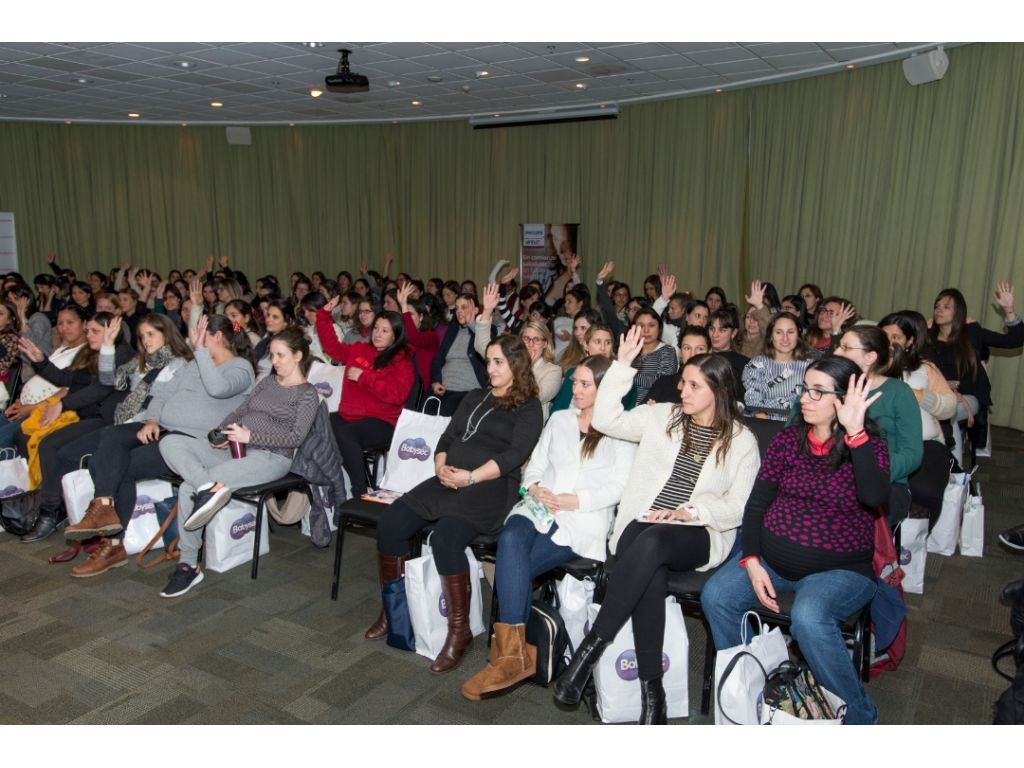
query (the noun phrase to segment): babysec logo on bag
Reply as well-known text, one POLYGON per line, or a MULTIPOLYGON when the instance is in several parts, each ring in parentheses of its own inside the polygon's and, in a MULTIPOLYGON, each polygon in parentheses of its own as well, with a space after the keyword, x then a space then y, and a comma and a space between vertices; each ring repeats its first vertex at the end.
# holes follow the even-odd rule
POLYGON ((230 535, 232 539, 237 540, 241 539, 249 533, 255 531, 255 523, 256 519, 254 513, 248 512, 231 524, 230 531, 230 535))
POLYGON ((430 458, 432 451, 425 439, 420 437, 403 440, 400 446, 398 455, 401 460, 406 460, 413 459, 421 461, 426 461, 430 458))
POLYGON ((135 519, 150 513, 155 513, 155 504, 157 500, 152 498, 147 495, 139 495, 132 513, 131 518, 135 519))
MULTIPOLYGON (((623 651, 617 658, 615 662, 615 672, 623 681, 632 681, 638 679, 638 664, 636 658, 635 649, 630 648, 623 651)), ((662 667, 663 673, 667 672, 670 666, 670 661, 668 656, 663 651, 662 658, 662 667)))
POLYGON ((448 615, 447 610, 447 604, 443 594, 439 597, 438 604, 438 608, 439 614, 443 617, 447 618, 448 615))

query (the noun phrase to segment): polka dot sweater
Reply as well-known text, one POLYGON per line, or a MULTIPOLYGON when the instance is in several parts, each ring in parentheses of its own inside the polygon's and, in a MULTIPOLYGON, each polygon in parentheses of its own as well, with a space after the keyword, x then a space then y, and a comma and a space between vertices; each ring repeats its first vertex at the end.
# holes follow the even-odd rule
POLYGON ((797 580, 813 573, 836 569, 849 570, 874 578, 872 567, 875 510, 889 498, 889 459, 885 441, 876 437, 849 452, 850 458, 837 469, 832 469, 828 456, 811 455, 800 448, 800 427, 788 427, 778 434, 767 450, 745 510, 743 525, 743 554, 760 556, 785 578, 797 580))

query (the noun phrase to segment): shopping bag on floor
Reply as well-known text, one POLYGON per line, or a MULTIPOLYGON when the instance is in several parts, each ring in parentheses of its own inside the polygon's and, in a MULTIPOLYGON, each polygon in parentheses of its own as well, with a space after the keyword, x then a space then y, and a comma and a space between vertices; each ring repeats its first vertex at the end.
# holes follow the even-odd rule
POLYGON ((758 700, 762 693, 766 677, 766 671, 774 669, 789 658, 788 648, 781 632, 777 626, 767 631, 756 612, 749 611, 741 619, 741 645, 717 651, 715 663, 715 724, 759 724, 758 700), (751 640, 747 641, 750 617, 756 619, 758 631, 751 640))
POLYGON ((959 543, 961 556, 983 557, 984 533, 984 517, 985 513, 981 490, 980 483, 973 483, 973 488, 969 487, 970 492, 964 508, 959 543))
POLYGON ((594 585, 593 580, 587 579, 581 580, 567 574, 558 584, 557 590, 558 602, 558 611, 562 618, 572 648, 578 648, 586 634, 585 627, 587 623, 589 607, 593 603, 594 585))
POLYGON ((927 556, 928 518, 906 518, 900 523, 901 541, 899 556, 900 564, 904 572, 902 584, 904 591, 923 595, 923 586, 927 556))
POLYGON ((766 725, 841 725, 845 721, 846 705, 842 698, 820 685, 806 666, 787 660, 766 675, 760 710, 760 723, 766 725))
MULTIPOLYGON (((169 481, 159 480, 146 480, 136 483, 136 503, 124 537, 124 546, 127 554, 135 554, 141 552, 159 533, 161 524, 157 514, 156 504, 175 494, 169 481)), ((163 542, 161 538, 155 543, 153 548, 162 548, 163 542)))
POLYGON ((939 517, 927 539, 927 552, 947 556, 954 555, 958 541, 964 505, 968 494, 968 486, 971 476, 965 473, 951 473, 943 495, 942 509, 939 517))
MULTIPOLYGON (((640 686, 631 619, 622 628, 611 643, 606 647, 594 669, 594 681, 597 692, 597 709, 602 721, 606 723, 638 722, 641 710, 640 686)), ((668 596, 665 603, 666 616, 662 659, 663 681, 669 718, 689 717, 688 673, 688 638, 682 613, 674 598, 668 596)), ((591 604, 589 608, 590 627, 599 613, 600 605, 591 604)))
POLYGON ((12 448, 5 448, 0 451, 0 498, 7 498, 26 493, 29 489, 28 464, 25 458, 19 456, 16 450, 12 448))
MULTIPOLYGON (((447 606, 433 556, 428 543, 424 545, 421 557, 408 560, 405 565, 405 587, 408 609, 414 633, 416 652, 433 660, 440 653, 447 635, 447 606)), ((485 632, 482 616, 482 600, 480 580, 480 565, 468 546, 466 551, 470 577, 471 594, 470 605, 470 630, 475 637, 485 632)))
MULTIPOLYGON (((255 504, 233 499, 222 508, 205 528, 205 548, 204 565, 210 571, 223 572, 252 560, 254 539, 256 528, 256 509, 255 504)), ((259 555, 263 556, 269 553, 269 531, 268 516, 264 514, 262 521, 259 555)))
POLYGON ((64 502, 69 524, 76 524, 81 522, 90 503, 94 497, 94 484, 88 468, 80 468, 62 476, 61 480, 64 502))
POLYGON ((436 401, 440 409, 440 399, 431 397, 424 404, 424 412, 403 409, 396 426, 387 459, 385 475, 379 487, 392 491, 404 493, 435 474, 434 450, 438 440, 448 425, 450 418, 437 415, 429 415, 425 412, 431 400, 436 401))

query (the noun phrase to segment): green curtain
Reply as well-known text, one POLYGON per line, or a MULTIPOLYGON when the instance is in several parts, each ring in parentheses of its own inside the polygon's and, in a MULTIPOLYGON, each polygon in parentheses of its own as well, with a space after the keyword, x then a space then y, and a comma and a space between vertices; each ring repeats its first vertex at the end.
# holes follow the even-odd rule
MULTIPOLYGON (((517 260, 519 223, 579 223, 584 275, 592 277, 606 259, 638 294, 644 277, 662 260, 679 276, 680 287, 701 291, 719 283, 738 304, 751 278, 769 279, 784 293, 808 281, 853 299, 865 317, 913 306, 928 315, 936 291, 951 284, 964 290, 971 314, 991 329, 1002 325, 989 300, 996 280, 1021 278, 1017 257, 1024 197, 1022 102, 1023 45, 981 44, 952 49, 945 80, 914 88, 905 83, 899 62, 736 92, 624 107, 615 121, 472 130, 465 121, 366 126, 252 128, 253 146, 228 146, 222 128, 0 123, 0 211, 14 211, 23 273, 43 271, 43 255, 52 249, 81 272, 131 259, 159 270, 198 265, 209 255, 226 254, 252 278, 267 272, 355 269, 363 258, 378 267, 386 250, 396 253, 395 268, 419 275, 483 279, 496 259, 517 260)), ((996 423, 1024 428, 1024 402, 1019 353, 992 360, 996 423)))

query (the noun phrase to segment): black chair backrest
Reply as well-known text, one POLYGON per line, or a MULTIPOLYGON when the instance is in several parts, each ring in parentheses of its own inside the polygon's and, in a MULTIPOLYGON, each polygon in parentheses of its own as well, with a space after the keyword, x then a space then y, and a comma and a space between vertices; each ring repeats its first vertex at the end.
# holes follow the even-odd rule
POLYGON ((762 419, 754 417, 744 416, 743 422, 753 433, 757 440, 761 457, 763 458, 771 441, 785 426, 785 422, 766 419, 762 419))

